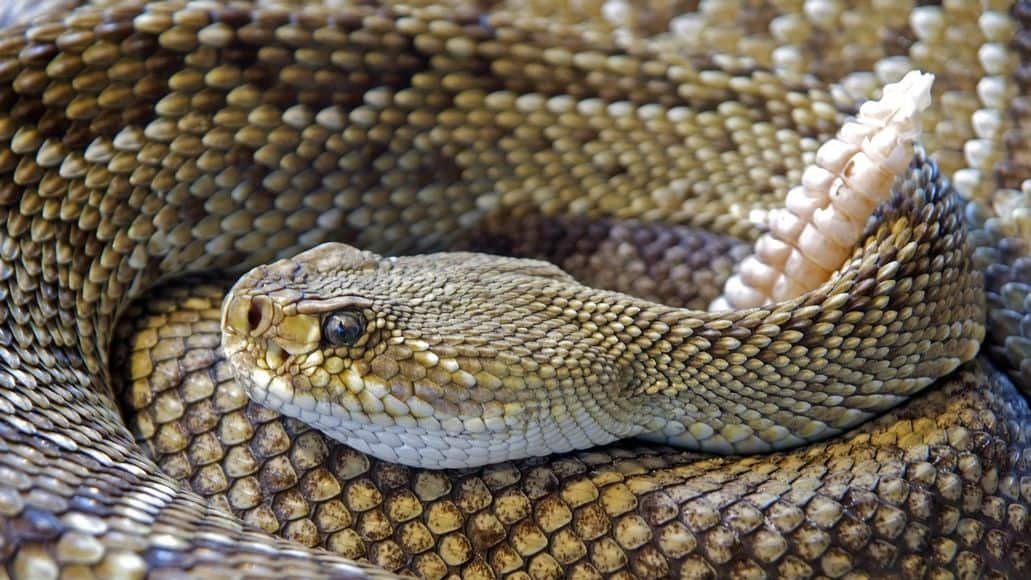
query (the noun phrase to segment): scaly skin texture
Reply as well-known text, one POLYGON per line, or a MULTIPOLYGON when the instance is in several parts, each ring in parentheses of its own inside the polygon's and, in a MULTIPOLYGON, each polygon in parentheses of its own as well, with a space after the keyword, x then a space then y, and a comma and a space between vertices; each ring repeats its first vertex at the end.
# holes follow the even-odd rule
POLYGON ((956 197, 938 183, 932 167, 920 165, 901 184, 898 196, 880 216, 881 226, 842 272, 816 290, 766 310, 716 314, 676 308, 582 285, 546 262, 459 253, 387 259, 340 244, 329 244, 247 273, 233 288, 225 306, 222 346, 253 400, 311 424, 332 437, 379 458, 422 467, 469 467, 590 447, 635 435, 707 452, 747 454, 789 448, 835 435, 899 404, 976 354, 983 336, 983 278, 972 266, 956 197), (335 344, 322 332, 326 318, 340 311, 361 316, 364 325, 353 344, 335 344))
MULTIPOLYGON (((754 70, 747 61, 676 49, 675 39, 635 37, 636 23, 613 38, 596 14, 584 27, 567 26, 565 13, 537 20, 501 8, 487 22, 474 10, 315 6, 294 18, 271 1, 225 8, 211 2, 151 4, 98 0, 105 10, 81 9, 48 24, 4 28, 0 45, 0 281, 3 303, 0 343, 0 507, 5 572, 18 578, 75 575, 141 577, 145 572, 330 576, 382 573, 247 528, 220 506, 256 510, 254 523, 293 522, 301 540, 425 575, 578 572, 638 574, 711 572, 950 573, 1023 574, 1028 551, 1028 420, 1026 404, 984 358, 963 368, 913 403, 841 440, 782 455, 733 460, 621 448, 467 472, 419 472, 332 450, 339 495, 319 477, 297 487, 276 475, 318 468, 319 443, 275 437, 283 421, 261 412, 235 414, 223 424, 241 429, 235 439, 219 440, 203 420, 167 449, 185 471, 192 461, 249 485, 210 505, 148 460, 123 422, 112 397, 108 353, 112 326, 130 302, 164 278, 205 269, 241 268, 336 238, 380 253, 447 248, 463 242, 494 213, 660 219, 752 239, 759 230, 745 220, 749 208, 771 207, 797 177, 805 154, 833 129, 858 97, 799 74, 754 70), (232 441, 274 442, 249 449, 265 462, 254 471, 217 453, 232 441), (283 499, 251 502, 255 481, 283 499), (247 433, 254 424, 267 425, 268 440, 247 433)), ((999 111, 1004 124, 981 139, 964 182, 975 198, 986 198, 1026 173, 1026 149, 1013 128, 1024 113, 1006 90, 1026 77, 1020 64, 994 72, 1005 90, 985 93, 984 108, 999 111)), ((865 54, 860 26, 837 38, 791 35, 817 73, 865 68, 908 44, 891 42, 865 54), (857 49, 840 58, 820 46, 841 41, 857 49)), ((971 134, 968 121, 939 125, 937 152, 950 170, 965 166, 956 155, 971 134)), ((946 112, 963 119, 979 106, 970 76, 956 75, 946 112)), ((753 42, 728 34, 715 45, 719 51, 763 52, 764 32, 753 42)), ((169 392, 161 424, 167 435, 182 425, 169 392)), ((1009 54, 1019 61, 1021 20, 1009 54)), ((954 60, 964 72, 975 49, 954 60)))
POLYGON ((785 453, 735 458, 714 457, 630 441, 565 456, 505 463, 476 470, 420 470, 374 459, 249 400, 222 356, 213 355, 225 286, 191 280, 189 285, 165 289, 131 311, 133 324, 120 339, 122 358, 134 353, 136 362, 124 398, 135 431, 162 468, 218 506, 267 531, 397 571, 434 579, 457 572, 483 578, 521 571, 551 578, 562 573, 647 578, 711 573, 784 575, 829 574, 850 570, 862 577, 980 572, 1020 578, 1030 555, 1027 500, 1019 487, 1028 474, 1028 408, 1000 374, 978 361, 892 412, 838 438, 785 453))
MULTIPOLYGON (((951 550, 954 542, 1003 555, 1002 546, 1014 546, 1021 558, 1026 544, 974 517, 963 523, 978 534, 942 535, 931 530, 955 529, 959 511, 934 496, 951 494, 949 487, 929 488, 929 479, 906 479, 901 473, 933 475, 928 468, 955 441, 968 450, 965 438, 973 435, 986 444, 994 416, 982 414, 983 397, 962 397, 946 405, 964 388, 949 381, 948 394, 920 397, 889 416, 830 443, 813 445, 788 454, 734 459, 710 458, 668 449, 615 445, 550 461, 522 461, 469 472, 424 472, 374 460, 247 399, 222 357, 213 354, 224 288, 189 281, 140 305, 150 316, 130 315, 136 329, 126 328, 119 359, 135 355, 124 404, 137 410, 132 425, 163 469, 247 521, 309 545, 320 545, 352 557, 365 557, 390 569, 436 578, 450 570, 484 575, 522 569, 537 573, 624 574, 651 577, 729 568, 737 573, 872 572, 887 569, 916 574, 929 565, 920 551, 951 550), (917 505, 909 520, 897 505, 917 505), (906 547, 893 547, 906 529, 906 547), (775 524, 761 526, 760 514, 775 524)), ((600 226, 574 240, 575 227, 562 230, 562 244, 576 247, 562 259, 575 264, 577 251, 587 254, 611 241, 599 235, 600 226)), ((941 568, 965 572, 980 568, 987 560, 967 549, 953 553, 941 568)), ((626 252, 607 267, 649 265, 649 252, 626 252)), ((550 236, 529 234, 515 253, 534 253, 532 243, 554 243, 550 236)), ((706 249, 681 230, 678 243, 666 247, 665 254, 683 248, 706 249)), ((967 478, 990 456, 966 453, 967 478)), ((933 469, 935 481, 964 481, 955 471, 933 469)), ((1025 526, 1026 505, 1012 505, 1013 525, 1025 526)), ((610 237, 625 243, 632 236, 622 229, 610 237)), ((991 497, 986 505, 1010 505, 991 497)), ((590 284, 605 282, 603 273, 590 284)))

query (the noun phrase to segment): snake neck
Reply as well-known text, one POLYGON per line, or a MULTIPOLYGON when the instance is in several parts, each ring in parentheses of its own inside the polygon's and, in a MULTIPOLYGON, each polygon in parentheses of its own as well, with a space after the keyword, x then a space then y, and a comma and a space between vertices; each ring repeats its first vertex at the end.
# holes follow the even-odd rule
POLYGON ((754 452, 786 447, 835 435, 894 406, 975 356, 985 333, 983 280, 972 259, 961 217, 962 204, 930 163, 922 160, 900 184, 901 192, 880 212, 864 243, 829 282, 798 299, 746 311, 707 313, 655 307, 635 307, 632 322, 618 321, 615 331, 624 338, 626 363, 632 370, 627 388, 630 397, 639 397, 650 418, 643 423, 653 439, 722 452, 754 452))

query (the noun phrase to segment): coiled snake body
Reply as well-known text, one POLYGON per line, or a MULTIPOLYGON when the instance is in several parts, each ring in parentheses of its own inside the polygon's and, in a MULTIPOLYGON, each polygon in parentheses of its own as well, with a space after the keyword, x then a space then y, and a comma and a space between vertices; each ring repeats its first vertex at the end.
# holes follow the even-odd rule
MULTIPOLYGON (((457 248, 480 236, 510 247, 586 220, 667 221, 682 229, 660 244, 637 224, 617 255, 701 248, 734 253, 728 236, 755 237, 741 207, 769 207, 849 104, 808 77, 771 74, 744 59, 697 56, 633 35, 619 41, 590 27, 441 6, 275 6, 174 1, 149 4, 107 2, 4 29, 0 43, 0 315, 0 543, 7 574, 17 577, 140 577, 146 574, 341 576, 409 571, 428 577, 577 576, 998 576, 1026 574, 1031 554, 1031 420, 1026 402, 997 364, 980 355, 885 415, 832 440, 766 456, 712 457, 632 444, 464 471, 427 471, 372 460, 245 401, 204 354, 202 330, 221 297, 207 285, 181 301, 186 314, 167 312, 182 290, 148 300, 155 315, 126 348, 150 352, 150 362, 110 366, 113 327, 132 301, 166 279, 188 272, 239 269, 334 239, 374 251, 396 253, 457 248), (146 457, 117 409, 122 405, 143 410, 134 427, 155 458, 146 457), (260 527, 376 565, 372 566, 268 536, 260 527), (186 359, 149 349, 160 338, 175 338, 186 359), (181 379, 182 387, 151 393, 146 383, 181 379), (128 373, 128 392, 115 395, 112 374, 128 373)), ((712 348, 695 367, 717 384, 737 372, 731 347, 763 329, 778 355, 765 361, 792 379, 827 373, 870 373, 870 384, 894 384, 905 397, 972 357, 984 328, 983 270, 987 273, 989 333, 1020 327, 1027 273, 1021 240, 956 197, 934 165, 920 156, 843 274, 820 290, 753 315, 713 315, 690 323, 712 348)), ((1009 331, 987 349, 1020 381, 1020 331, 1009 331)), ((621 235, 584 228, 575 256, 621 235)), ((631 281, 620 288, 667 299, 678 294, 631 281)), ((817 394, 796 412, 836 405, 817 394)), ((705 276, 727 276, 730 266, 715 259, 705 276)), ((891 405, 870 402, 871 415, 891 405)))

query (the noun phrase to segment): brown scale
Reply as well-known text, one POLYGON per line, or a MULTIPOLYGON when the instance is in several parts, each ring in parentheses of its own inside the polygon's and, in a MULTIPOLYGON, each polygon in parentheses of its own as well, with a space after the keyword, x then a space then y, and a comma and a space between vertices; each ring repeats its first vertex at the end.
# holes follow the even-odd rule
MULTIPOLYGON (((1031 241, 1028 237, 1031 219, 1026 215, 1017 218, 1011 210, 995 216, 981 212, 971 212, 971 223, 976 239, 978 266, 985 270, 986 296, 989 307, 989 345, 987 352, 1002 368, 1006 369, 1018 387, 1026 394, 1031 392, 1031 241)), ((1031 199, 1031 159, 1028 155, 1028 134, 1031 129, 1031 99, 1027 97, 1031 81, 1031 2, 1017 2, 1010 12, 1021 24, 1010 46, 1019 57, 1019 65, 1014 69, 1013 79, 1020 90, 1011 103, 1011 114, 1016 120, 1015 126, 1005 135, 1004 141, 1010 156, 997 165, 994 177, 1002 188, 1017 190, 1024 200, 1031 199)))
POLYGON ((618 291, 676 307, 704 310, 717 295, 736 264, 751 252, 749 245, 735 238, 711 234, 703 230, 652 223, 531 216, 516 221, 496 216, 486 221, 480 231, 474 233, 458 248, 496 254, 547 260, 558 265, 585 285, 618 291))
MULTIPOLYGON (((472 575, 524 571, 531 574, 630 575, 644 578, 721 571, 774 574, 913 573, 935 569, 1021 574, 1005 558, 1007 547, 1022 554, 1031 549, 1025 541, 1027 507, 1002 485, 988 502, 1000 513, 1019 514, 1009 530, 993 529, 994 519, 952 506, 973 499, 943 482, 958 486, 1007 453, 1004 437, 988 428, 998 420, 981 414, 985 387, 972 387, 980 363, 970 365, 947 386, 838 439, 789 452, 759 457, 717 458, 660 447, 642 448, 630 442, 555 458, 530 460, 471 470, 436 472, 401 467, 369 458, 248 401, 222 361, 213 358, 224 285, 188 283, 168 288, 130 314, 134 324, 116 342, 116 367, 128 369, 123 400, 135 433, 165 471, 251 524, 312 546, 322 546, 352 558, 365 558, 390 570, 434 578, 457 572, 472 575), (978 426, 941 427, 931 418, 951 415, 979 420, 978 426), (796 468, 800 479, 793 486, 780 479, 796 468), (970 398, 955 399, 964 388, 970 398)), ((504 226, 494 223, 487 244, 509 243, 504 249, 527 255, 546 254, 572 264, 614 241, 645 240, 662 232, 659 225, 580 224, 555 236, 554 223, 536 221, 534 231, 523 224, 509 226, 527 234, 516 243, 499 235, 504 226)), ((630 271, 661 252, 610 253, 607 270, 630 271)), ((698 237, 675 229, 665 234, 689 248, 698 243, 698 237)), ((709 275, 726 277, 717 260, 709 275)), ((1006 400, 1020 400, 1011 388, 1006 400)), ((911 202, 899 206, 916 214, 911 202)))
POLYGON ((1004 136, 1004 142, 1009 157, 997 165, 998 178, 1002 186, 1018 190, 1031 174, 1031 156, 1028 152, 1028 143, 1031 139, 1031 87, 1031 29, 1027 28, 1031 20, 1031 2, 1020 2, 1013 10, 1013 15, 1021 20, 1021 28, 1011 42, 1012 50, 1019 55, 1019 62, 1013 73, 1013 79, 1018 89, 1018 93, 1011 102, 1011 113, 1016 120, 1015 127, 1004 136))
POLYGON ((987 352, 1012 378, 1017 387, 1026 394, 1031 392, 1031 243, 1028 239, 1015 236, 999 218, 986 218, 982 215, 975 215, 971 221, 978 250, 976 254, 978 266, 985 270, 986 297, 988 305, 988 325, 989 343, 987 352))
MULTIPOLYGON (((386 572, 271 537, 223 509, 233 498, 208 502, 146 459, 110 397, 106 354, 113 323, 128 302, 165 276, 263 261, 337 235, 374 250, 446 247, 467 223, 457 219, 484 200, 515 208, 538 202, 553 217, 576 201, 589 217, 652 218, 681 203, 671 221, 747 238, 756 232, 732 207, 770 207, 800 173, 804 159, 861 97, 769 65, 769 51, 782 42, 760 32, 730 39, 723 55, 666 38, 630 37, 620 46, 599 23, 576 27, 505 10, 486 20, 467 8, 423 7, 403 20, 397 7, 275 9, 275 0, 224 8, 217 3, 95 1, 95 7, 69 11, 76 2, 7 2, 0 9, 0 22, 26 21, 34 15, 60 20, 0 30, 0 478, 0 563, 13 578, 224 576, 388 576, 386 572), (476 99, 475 88, 572 95, 589 113, 553 115, 530 99, 524 111, 502 98, 495 110, 476 99), (425 176, 445 159, 461 168, 446 188, 428 189, 425 176), (371 105, 325 113, 290 105, 325 102, 326 95, 345 105, 371 100, 371 105), (651 116, 650 103, 681 107, 681 126, 651 116), (684 200, 652 195, 678 179, 691 184, 684 200), (598 97, 630 104, 612 111, 590 104, 598 97), (399 97, 367 89, 388 78, 399 97)), ((326 449, 329 477, 315 467, 323 453, 317 437, 242 405, 216 424, 202 402, 168 390, 161 407, 169 470, 216 495, 224 482, 259 476, 235 498, 251 502, 263 485, 288 497, 245 504, 259 526, 283 528, 304 541, 336 539, 340 550, 427 575, 546 577, 562 572, 618 576, 862 574, 1026 576, 1029 555, 1027 406, 983 357, 889 415, 840 439, 787 454, 697 461, 698 455, 628 446, 466 472, 417 472, 326 449), (253 455, 272 458, 254 471, 216 437, 196 437, 179 422, 189 411, 194 432, 212 434, 214 423, 253 455), (312 500, 333 506, 308 516, 312 500), (206 470, 192 471, 190 449, 206 470)), ((958 79, 940 114, 962 128, 941 134, 952 153, 962 148, 977 70, 933 70, 958 79)), ((873 62, 885 55, 878 45, 806 46, 808 65, 848 73, 850 65, 823 67, 822 62, 873 62)), ((239 400, 196 378, 194 396, 211 390, 229 408, 239 400)), ((954 45, 973 63, 978 38, 954 45)), ((1012 9, 1025 36, 1027 2, 1012 9)), ((733 30, 736 16, 716 12, 723 31, 733 30)), ((187 354, 186 362, 199 370, 212 361, 187 354)), ((165 333, 191 331, 184 323, 167 323, 165 333)), ((931 44, 931 52, 952 50, 946 38, 931 44)), ((859 16, 876 10, 874 3, 856 3, 859 16)), ((164 369, 172 378, 183 372, 177 363, 164 369)))
POLYGON ((859 574, 980 573, 1021 576, 1031 551, 1028 539, 1028 509, 1021 497, 1017 472, 1002 476, 992 464, 1025 445, 1031 430, 1006 433, 1000 412, 1019 425, 1030 417, 1018 395, 1004 382, 986 378, 984 363, 971 364, 933 391, 846 436, 786 453, 740 458, 711 457, 658 446, 642 447, 631 442, 572 454, 466 470, 419 470, 375 460, 247 400, 224 361, 208 350, 216 342, 224 285, 202 280, 166 288, 131 311, 133 323, 121 329, 114 356, 126 370, 123 404, 134 432, 164 471, 250 524, 310 546, 321 546, 350 558, 363 558, 393 571, 438 579, 452 572, 487 577, 518 571, 545 576, 568 574, 647 578, 701 573, 834 574, 850 571, 859 574), (976 483, 986 471, 993 474, 990 492, 976 483), (1015 403, 1018 416, 995 405, 1015 403), (946 415, 959 421, 950 427, 939 425, 946 415))

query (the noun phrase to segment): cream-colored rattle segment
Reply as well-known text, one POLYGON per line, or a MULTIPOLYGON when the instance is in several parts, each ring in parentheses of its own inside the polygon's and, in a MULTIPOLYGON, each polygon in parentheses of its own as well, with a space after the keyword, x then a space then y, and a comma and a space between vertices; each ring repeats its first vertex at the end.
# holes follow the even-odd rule
POLYGON ((896 177, 904 171, 912 156, 912 142, 921 134, 920 113, 930 105, 933 75, 913 70, 897 83, 885 85, 881 99, 864 103, 855 119, 845 123, 836 136, 818 149, 815 162, 804 171, 801 184, 791 189, 786 198, 785 207, 770 213, 769 230, 757 240, 754 254, 742 262, 737 273, 726 282, 723 294, 710 305, 710 311, 750 308, 796 297, 824 283, 852 251, 874 209, 889 196, 896 177))

